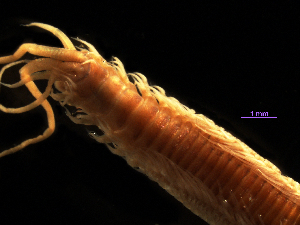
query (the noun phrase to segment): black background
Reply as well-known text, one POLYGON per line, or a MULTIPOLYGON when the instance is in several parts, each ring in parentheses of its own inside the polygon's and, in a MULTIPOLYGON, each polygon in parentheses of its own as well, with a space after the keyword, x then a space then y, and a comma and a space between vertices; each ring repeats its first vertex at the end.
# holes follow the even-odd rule
MULTIPOLYGON (((260 154, 274 163, 288 176, 300 182, 299 121, 299 41, 299 9, 290 1, 284 1, 284 4, 262 4, 255 1, 241 4, 231 3, 204 3, 200 1, 196 4, 150 1, 146 3, 126 3, 109 1, 101 2, 72 2, 68 4, 48 2, 26 2, 3 7, 0 19, 0 56, 11 54, 24 42, 30 42, 52 46, 61 46, 60 42, 52 35, 37 28, 26 28, 18 25, 33 22, 43 22, 57 27, 72 37, 78 37, 93 44, 107 60, 116 55, 123 62, 128 72, 140 72, 146 75, 150 84, 162 86, 169 96, 174 96, 184 104, 207 116, 239 138, 260 154), (267 112, 278 119, 241 119, 242 116, 251 116, 250 111, 259 112, 267 112)), ((4 224, 89 224, 206 224, 146 177, 129 167, 123 159, 110 153, 104 145, 97 143, 88 137, 86 127, 73 124, 65 115, 58 103, 50 100, 55 112, 57 127, 55 132, 48 140, 28 147, 18 153, 0 159, 0 224, 4 224)), ((27 113, 13 115, 0 113, 0 150, 6 149, 43 132, 47 125, 44 111, 39 108, 27 113)), ((8 107, 19 107, 29 103, 32 99, 24 87, 12 90, 1 86, 0 103, 8 107)), ((11 69, 4 74, 2 82, 13 82, 18 80, 18 69, 11 69)))

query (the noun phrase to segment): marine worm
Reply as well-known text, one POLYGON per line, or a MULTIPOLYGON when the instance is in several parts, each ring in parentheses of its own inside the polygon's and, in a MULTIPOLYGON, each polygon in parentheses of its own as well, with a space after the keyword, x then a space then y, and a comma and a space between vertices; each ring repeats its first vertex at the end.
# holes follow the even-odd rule
POLYGON ((26 26, 36 26, 44 29, 54 34, 62 43, 64 48, 49 47, 30 43, 22 44, 14 54, 0 58, 0 64, 5 64, 0 73, 0 81, 6 69, 19 64, 25 64, 20 70, 20 81, 13 84, 0 83, 9 88, 15 88, 25 85, 35 99, 31 104, 17 108, 10 108, 0 105, 0 110, 6 113, 21 113, 29 111, 41 105, 47 113, 48 127, 41 135, 24 141, 16 146, 1 152, 0 157, 19 151, 27 146, 47 139, 55 131, 55 120, 53 110, 47 99, 49 95, 66 109, 67 116, 76 124, 95 125, 104 132, 101 136, 91 133, 92 137, 97 141, 106 145, 112 153, 122 156, 130 166, 145 174, 152 180, 156 182, 194 213, 210 224, 228 224, 295 225, 300 224, 300 193, 299 184, 291 178, 282 175, 279 169, 269 161, 263 158, 238 139, 234 137, 202 114, 197 114, 174 98, 166 96, 165 91, 161 87, 149 85, 145 76, 139 73, 126 73, 121 61, 115 57, 111 62, 107 62, 89 42, 78 39, 86 48, 76 47, 64 33, 52 26, 40 23, 32 23, 26 26), (35 84, 35 80, 48 80, 48 85, 43 93, 35 84), (18 60, 27 52, 38 57, 32 60, 18 60), (77 111, 74 115, 68 110, 68 106, 75 107, 77 111))

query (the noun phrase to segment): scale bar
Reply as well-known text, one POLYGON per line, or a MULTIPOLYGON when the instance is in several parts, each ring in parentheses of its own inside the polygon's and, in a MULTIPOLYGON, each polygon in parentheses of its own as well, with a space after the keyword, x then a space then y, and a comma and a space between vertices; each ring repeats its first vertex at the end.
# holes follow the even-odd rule
POLYGON ((276 117, 240 117, 243 118, 278 118, 276 117))

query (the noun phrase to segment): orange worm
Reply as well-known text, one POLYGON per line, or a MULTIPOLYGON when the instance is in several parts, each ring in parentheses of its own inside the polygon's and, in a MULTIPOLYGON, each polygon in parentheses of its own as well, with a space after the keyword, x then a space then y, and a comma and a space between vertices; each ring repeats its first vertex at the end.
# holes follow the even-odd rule
POLYGON ((149 86, 146 77, 139 73, 131 73, 127 74, 120 60, 116 58, 111 62, 107 62, 90 43, 76 39, 88 48, 75 48, 72 42, 59 30, 49 25, 38 23, 33 23, 26 26, 37 26, 49 31, 61 40, 64 48, 57 48, 31 44, 24 44, 12 55, 0 58, 0 63, 5 64, 0 73, 0 80, 5 70, 17 64, 26 63, 20 70, 21 81, 11 85, 1 83, 10 88, 14 88, 25 85, 36 100, 30 104, 19 108, 10 108, 0 105, 0 110, 6 113, 24 113, 40 105, 46 110, 48 121, 48 127, 42 135, 29 139, 14 147, 0 152, 0 157, 19 151, 27 146, 47 139, 55 131, 55 123, 54 114, 51 106, 46 98, 50 96, 66 108, 68 117, 75 123, 98 126, 103 132, 102 136, 91 134, 94 139, 101 143, 105 143, 112 152, 125 158, 128 164, 145 174, 151 179, 155 181, 193 212, 211 224, 295 224, 300 224, 300 193, 299 184, 290 178, 283 176, 278 168, 268 161, 260 156, 246 145, 209 119, 178 102, 175 98, 167 97, 163 89, 156 86, 149 86), (43 79, 49 81, 46 89, 43 94, 36 85, 34 81, 43 79), (34 60, 19 60, 26 52, 42 57, 34 60), (77 107, 77 115, 73 115, 67 110, 66 105, 77 107), (128 77, 133 78, 132 83, 128 77))

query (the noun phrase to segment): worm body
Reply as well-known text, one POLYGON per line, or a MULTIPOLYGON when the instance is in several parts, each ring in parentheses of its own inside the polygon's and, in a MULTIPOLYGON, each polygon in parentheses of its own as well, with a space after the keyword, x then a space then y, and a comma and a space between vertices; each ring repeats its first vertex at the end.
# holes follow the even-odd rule
POLYGON ((20 63, 26 63, 20 70, 21 81, 11 85, 2 84, 10 88, 14 88, 25 85, 35 98, 34 102, 21 108, 11 109, 0 105, 0 109, 7 113, 23 113, 42 104, 47 114, 49 128, 40 136, 26 140, 19 145, 0 153, 0 157, 17 151, 31 144, 44 140, 52 134, 55 128, 55 122, 52 108, 46 99, 49 95, 64 107, 68 105, 76 107, 77 111, 75 117, 66 109, 68 116, 74 123, 88 125, 96 125, 103 131, 103 135, 90 134, 94 139, 105 144, 112 152, 125 158, 129 165, 145 174, 165 189, 193 212, 211 224, 230 224, 295 225, 300 224, 300 193, 299 184, 290 178, 281 175, 280 170, 270 162, 260 156, 239 140, 204 116, 193 111, 180 103, 176 99, 166 96, 162 88, 148 85, 146 77, 139 73, 126 74, 125 70, 120 60, 116 58, 111 62, 105 61, 90 43, 77 39, 89 49, 76 49, 68 38, 58 29, 48 25, 39 23, 33 23, 28 26, 38 26, 51 32, 61 40, 65 48, 56 48, 24 43, 13 55, 0 58, 0 64, 11 63, 2 68, 0 79, 5 69, 20 63), (40 79, 48 80, 48 86, 43 94, 33 82, 40 79), (27 52, 44 58, 16 61, 27 52), (132 83, 129 78, 133 79, 132 83))

